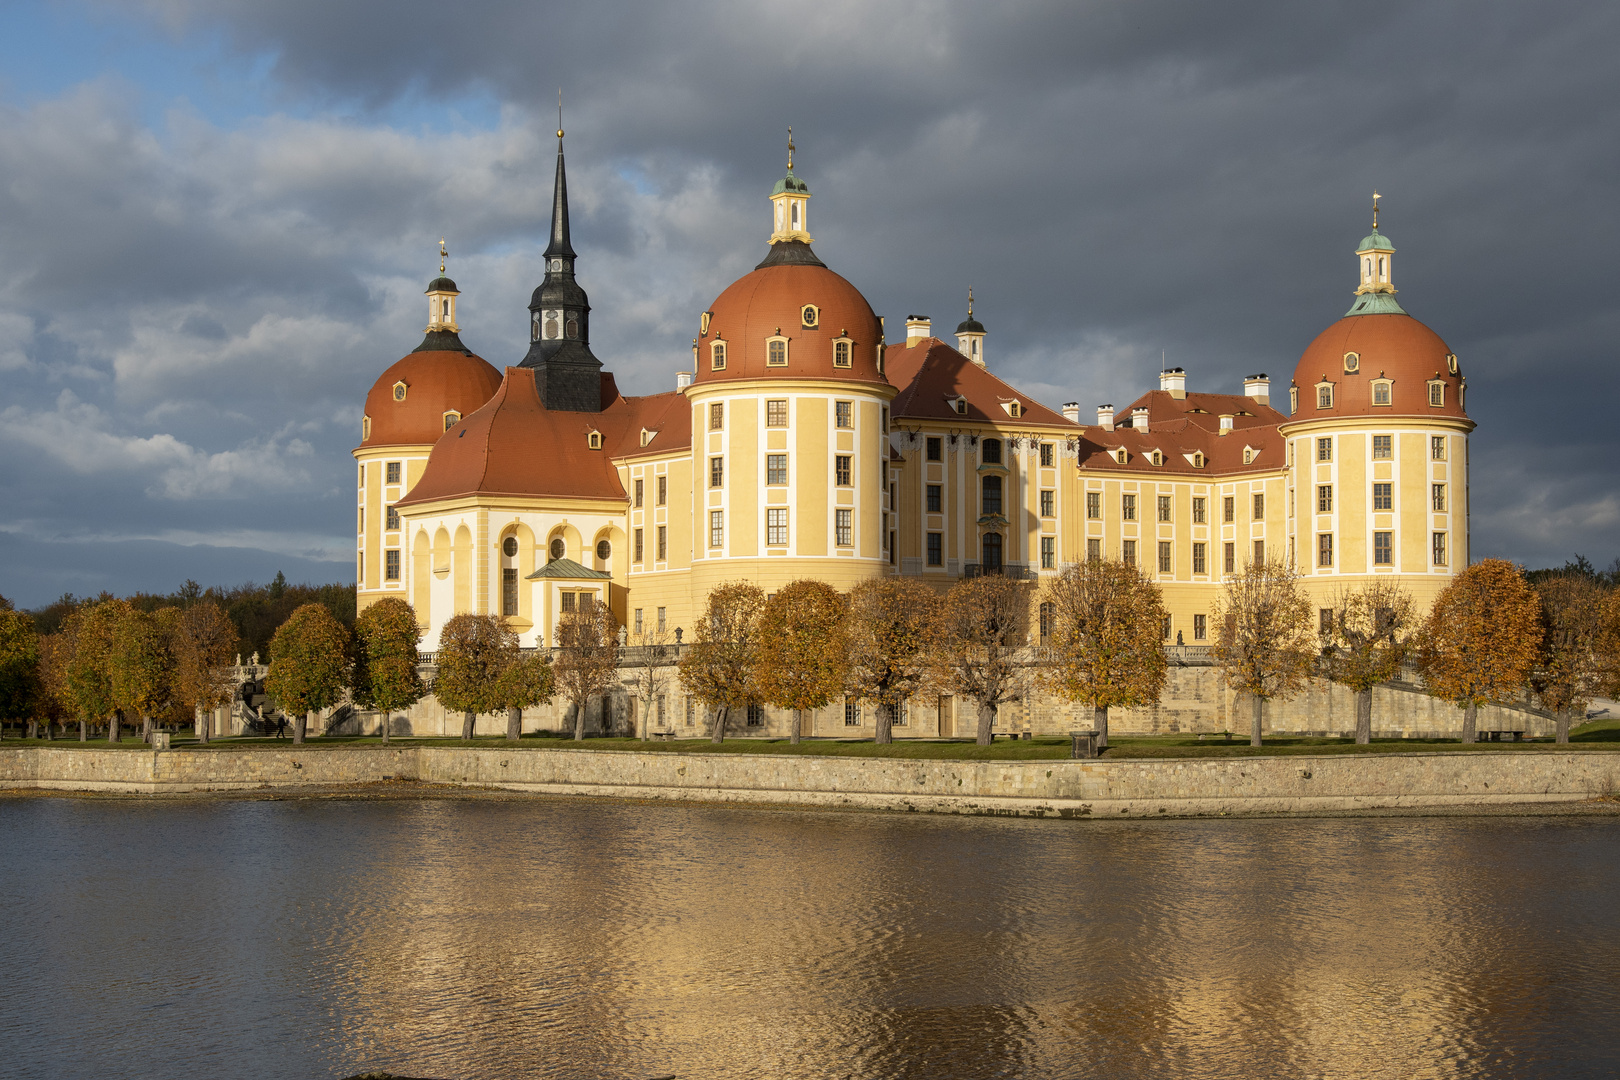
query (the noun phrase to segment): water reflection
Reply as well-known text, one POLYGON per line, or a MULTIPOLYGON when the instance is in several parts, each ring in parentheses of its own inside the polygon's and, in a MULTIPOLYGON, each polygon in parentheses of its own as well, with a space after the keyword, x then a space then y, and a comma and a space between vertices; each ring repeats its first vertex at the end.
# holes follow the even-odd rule
POLYGON ((560 802, 448 801, 145 802, 0 800, 1 1028, 10 1076, 339 1076, 369 1068, 440 1077, 901 1077, 1610 1076, 1620 1040, 1611 1032, 1620 937, 1607 914, 1620 882, 1620 820, 1482 818, 1114 823, 1018 822, 560 802))

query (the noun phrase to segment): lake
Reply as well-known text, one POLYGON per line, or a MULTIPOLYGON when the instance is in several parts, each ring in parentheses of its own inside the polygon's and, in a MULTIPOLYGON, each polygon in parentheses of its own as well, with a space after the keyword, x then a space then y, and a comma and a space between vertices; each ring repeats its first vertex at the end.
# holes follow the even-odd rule
POLYGON ((315 1078, 382 1070, 415 1077, 745 1078, 1614 1077, 1620 1056, 1620 817, 1238 819, 1136 822, 1040 821, 513 799, 296 799, 276 801, 0 798, 0 1075, 61 1078, 315 1078))

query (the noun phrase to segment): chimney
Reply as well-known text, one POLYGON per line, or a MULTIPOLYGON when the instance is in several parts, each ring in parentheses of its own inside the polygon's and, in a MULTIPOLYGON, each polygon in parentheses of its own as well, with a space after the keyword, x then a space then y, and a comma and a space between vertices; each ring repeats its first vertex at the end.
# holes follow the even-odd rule
POLYGON ((1138 407, 1133 411, 1132 420, 1132 426, 1133 430, 1146 433, 1149 429, 1149 409, 1146 407, 1138 407))
POLYGON ((1257 404, 1269 406, 1269 378, 1264 372, 1244 378, 1244 392, 1246 397, 1254 400, 1257 404))
POLYGON ((683 371, 677 373, 677 390, 683 390, 691 385, 694 373, 683 371))
POLYGON ((1222 436, 1228 434, 1233 430, 1234 422, 1234 414, 1220 414, 1219 419, 1219 427, 1218 434, 1222 436))
POLYGON ((1097 424, 1108 431, 1114 430, 1114 407, 1110 404, 1097 407, 1097 424))
POLYGON ((1080 408, 1078 402, 1069 402, 1062 405, 1061 410, 1062 414, 1067 421, 1079 423, 1080 408))
POLYGON ((907 335, 906 344, 908 348, 913 347, 918 341, 931 337, 931 319, 927 316, 911 315, 907 317, 906 328, 907 335))
POLYGON ((1176 367, 1163 370, 1160 375, 1160 390, 1169 392, 1174 399, 1183 400, 1186 396, 1186 376, 1183 368, 1176 367))

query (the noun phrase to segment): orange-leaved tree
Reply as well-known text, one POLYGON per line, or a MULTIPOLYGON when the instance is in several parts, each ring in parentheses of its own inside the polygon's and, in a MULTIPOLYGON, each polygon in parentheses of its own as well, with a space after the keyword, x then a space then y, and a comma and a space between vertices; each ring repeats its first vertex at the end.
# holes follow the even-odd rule
POLYGON ((760 699, 778 708, 794 711, 789 742, 800 742, 802 712, 823 708, 844 686, 846 663, 844 633, 847 608, 845 598, 824 581, 802 579, 789 583, 767 599, 759 619, 755 665, 755 684, 760 699))
POLYGON ((63 632, 69 641, 71 654, 65 667, 67 689, 76 715, 84 722, 107 722, 109 743, 120 743, 121 716, 114 691, 111 666, 114 634, 118 622, 134 609, 124 600, 109 599, 73 612, 63 622, 63 632))
POLYGON ((1168 669, 1163 638, 1165 612, 1159 587, 1142 574, 1132 562, 1108 560, 1090 560, 1066 566, 1046 588, 1047 601, 1053 605, 1048 664, 1042 676, 1047 686, 1062 699, 1091 706, 1101 749, 1107 747, 1109 708, 1147 705, 1159 701, 1168 669))
POLYGON ((463 741, 473 738, 476 715, 495 712, 505 707, 500 684, 501 675, 518 655, 517 635, 507 628, 503 619, 492 615, 464 613, 450 618, 441 631, 438 649, 435 655, 436 673, 432 690, 445 709, 463 712, 463 741))
POLYGON ((719 585, 709 593, 704 613, 699 618, 692 640, 679 663, 679 677, 684 688, 713 711, 715 719, 711 739, 716 744, 722 743, 731 709, 744 708, 759 696, 754 682, 757 625, 766 600, 760 589, 743 581, 719 585))
POLYGON ((355 664, 353 684, 353 698, 356 704, 380 713, 382 742, 389 742, 393 712, 407 709, 423 697, 426 691, 418 672, 418 644, 421 632, 414 609, 409 603, 399 597, 386 597, 371 604, 360 613, 355 623, 355 664))
POLYGON ((283 711, 294 717, 294 743, 305 742, 309 718, 313 713, 337 704, 350 677, 349 651, 350 633, 323 604, 311 603, 298 607, 277 630, 271 642, 269 674, 266 679, 266 691, 283 711))
POLYGON ((1373 579, 1356 586, 1337 589, 1330 602, 1330 623, 1318 627, 1322 672, 1327 678, 1349 688, 1355 694, 1356 710, 1355 743, 1369 745, 1372 727, 1372 688, 1397 676, 1411 648, 1416 613, 1409 593, 1390 579, 1373 579))
POLYGON ((617 637, 618 625, 608 605, 597 602, 589 596, 580 596, 578 610, 563 613, 555 630, 557 648, 552 668, 556 689, 567 699, 574 711, 574 740, 583 740, 588 703, 594 698, 602 698, 603 730, 607 729, 608 705, 605 696, 616 677, 618 656, 617 637))
POLYGON ((1266 700, 1291 697, 1304 686, 1313 673, 1320 650, 1315 629, 1311 624, 1311 608, 1295 569, 1277 559, 1251 563, 1243 572, 1228 578, 1217 611, 1219 634, 1213 655, 1228 685, 1251 699, 1251 746, 1262 745, 1263 707, 1266 700))
POLYGON ((1464 709, 1462 743, 1474 743, 1477 736, 1477 709, 1488 701, 1505 699, 1525 686, 1534 663, 1540 639, 1540 602, 1519 568, 1504 559, 1485 559, 1463 570, 1437 597, 1419 636, 1417 661, 1429 691, 1437 696, 1455 703, 1464 709))
MULTIPOLYGON (((72 645, 70 636, 65 628, 52 634, 39 637, 39 648, 37 714, 48 722, 59 720, 65 725, 67 718, 75 716, 75 710, 67 679, 67 666, 72 657, 72 645)), ((80 742, 88 741, 88 721, 81 716, 78 720, 80 742)))
POLYGON ((1532 676, 1532 685, 1543 706, 1555 713, 1557 743, 1568 744, 1572 718, 1578 714, 1584 722, 1586 705, 1615 681, 1606 644, 1608 591, 1588 576, 1563 573, 1535 584, 1541 607, 1541 638, 1538 661, 1532 676))
POLYGON ((867 579, 851 589, 847 627, 848 657, 847 689, 853 698, 876 704, 875 743, 892 743, 892 722, 902 705, 928 683, 932 675, 929 648, 941 602, 934 589, 910 577, 867 579))
POLYGON ((203 601, 179 610, 171 631, 171 646, 173 651, 175 696, 180 703, 193 709, 198 740, 206 744, 209 736, 209 710, 230 700, 234 688, 230 668, 239 637, 235 626, 218 605, 210 601, 203 601))
POLYGON ((173 614, 149 613, 128 606, 114 623, 110 668, 114 699, 118 708, 141 717, 143 740, 150 741, 154 717, 168 708, 173 687, 174 659, 166 631, 173 614))
POLYGON ((947 593, 935 622, 928 654, 937 685, 975 704, 978 718, 976 740, 979 745, 990 745, 999 706, 1022 694, 1029 669, 1021 656, 1028 642, 1031 587, 1002 575, 985 575, 956 582, 947 593))

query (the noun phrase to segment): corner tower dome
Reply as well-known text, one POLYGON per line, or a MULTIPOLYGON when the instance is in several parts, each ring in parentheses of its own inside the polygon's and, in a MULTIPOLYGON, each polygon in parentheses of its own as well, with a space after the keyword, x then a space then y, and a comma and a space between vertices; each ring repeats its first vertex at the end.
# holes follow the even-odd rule
POLYGON ((1377 207, 1375 194, 1374 229, 1357 247, 1359 283, 1350 312, 1322 332, 1306 349, 1296 367, 1290 391, 1291 421, 1358 417, 1438 417, 1466 419, 1463 398, 1464 383, 1457 356, 1438 334, 1408 314, 1395 300, 1391 269, 1393 246, 1377 229, 1377 207))
POLYGON ((767 378, 814 378, 886 383, 882 370, 883 324, 862 294, 844 278, 827 268, 811 249, 805 214, 810 195, 807 183, 793 174, 791 134, 787 176, 776 184, 771 193, 773 224, 769 252, 756 268, 723 291, 701 318, 696 350, 694 383, 767 378))

